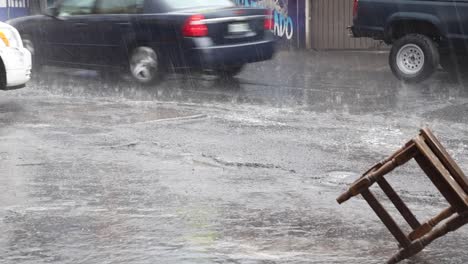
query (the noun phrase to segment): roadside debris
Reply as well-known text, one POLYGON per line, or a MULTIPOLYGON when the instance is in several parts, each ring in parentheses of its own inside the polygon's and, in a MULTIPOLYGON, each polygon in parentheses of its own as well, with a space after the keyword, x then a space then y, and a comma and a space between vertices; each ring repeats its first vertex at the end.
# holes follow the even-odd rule
POLYGON ((449 155, 441 144, 428 128, 424 128, 417 137, 411 140, 402 148, 395 153, 389 158, 375 165, 355 182, 351 186, 347 191, 337 198, 337 202, 341 204, 360 193, 398 242, 401 249, 386 264, 393 264, 414 256, 435 240, 458 229, 468 223, 468 180, 459 167, 449 155), (439 214, 422 225, 386 180, 384 176, 392 171, 397 167, 405 164, 413 158, 448 202, 450 206, 439 214), (413 230, 409 235, 405 234, 369 189, 374 183, 378 184, 413 230), (445 220, 447 220, 444 224, 440 224, 445 220))

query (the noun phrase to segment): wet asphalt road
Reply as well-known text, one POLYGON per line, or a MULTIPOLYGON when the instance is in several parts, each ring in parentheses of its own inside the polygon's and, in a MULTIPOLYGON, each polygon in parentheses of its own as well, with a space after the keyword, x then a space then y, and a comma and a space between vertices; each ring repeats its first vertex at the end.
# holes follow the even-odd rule
MULTIPOLYGON (((221 80, 213 77, 171 75, 157 87, 137 87, 120 78, 102 78, 94 72, 47 69, 47 73, 31 82, 27 89, 0 92, 0 263, 352 263, 382 263, 398 249, 394 240, 361 198, 356 198, 339 207, 334 200, 359 174, 390 154, 418 132, 418 128, 427 125, 433 129, 462 168, 468 172, 468 82, 462 79, 452 80, 443 71, 421 85, 406 85, 394 80, 386 64, 386 54, 350 53, 281 53, 273 61, 251 65, 235 80, 221 80)), ((392 173, 390 181, 422 221, 444 208, 447 204, 413 163, 392 173)), ((467 263, 466 242, 468 231, 466 227, 435 242, 407 264, 467 263)))

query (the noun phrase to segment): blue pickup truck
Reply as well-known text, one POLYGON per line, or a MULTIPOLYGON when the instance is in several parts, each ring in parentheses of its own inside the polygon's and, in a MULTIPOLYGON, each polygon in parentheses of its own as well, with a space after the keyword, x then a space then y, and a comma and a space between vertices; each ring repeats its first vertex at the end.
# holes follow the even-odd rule
POLYGON ((440 65, 445 69, 449 71, 457 70, 458 66, 457 60, 468 54, 468 0, 354 0, 353 13, 354 17, 351 29, 354 37, 368 37, 383 41, 388 44, 392 45, 389 60, 390 67, 397 78, 407 82, 419 82, 429 78, 440 65))

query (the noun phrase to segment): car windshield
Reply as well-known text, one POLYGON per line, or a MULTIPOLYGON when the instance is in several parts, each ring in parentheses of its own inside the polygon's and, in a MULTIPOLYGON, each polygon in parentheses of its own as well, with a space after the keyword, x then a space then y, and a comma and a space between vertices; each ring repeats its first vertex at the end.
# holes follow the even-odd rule
POLYGON ((234 2, 230 0, 166 0, 166 4, 172 9, 185 9, 203 7, 231 7, 236 6, 234 2))

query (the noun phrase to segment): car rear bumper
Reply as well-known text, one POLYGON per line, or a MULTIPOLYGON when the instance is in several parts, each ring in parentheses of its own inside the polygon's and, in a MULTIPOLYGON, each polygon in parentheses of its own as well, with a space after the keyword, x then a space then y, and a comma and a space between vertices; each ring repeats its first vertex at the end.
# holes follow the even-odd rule
POLYGON ((6 87, 12 87, 21 86, 29 81, 31 77, 31 70, 32 64, 31 55, 29 51, 23 48, 5 48, 1 50, 0 54, 4 64, 6 73, 6 87))
POLYGON ((272 59, 275 52, 275 44, 274 40, 263 40, 261 41, 229 45, 194 47, 190 49, 187 57, 188 59, 188 66, 196 68, 209 69, 214 69, 226 66, 237 66, 249 63, 262 61, 272 59))

